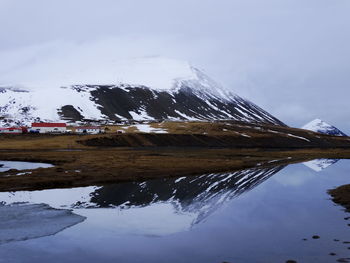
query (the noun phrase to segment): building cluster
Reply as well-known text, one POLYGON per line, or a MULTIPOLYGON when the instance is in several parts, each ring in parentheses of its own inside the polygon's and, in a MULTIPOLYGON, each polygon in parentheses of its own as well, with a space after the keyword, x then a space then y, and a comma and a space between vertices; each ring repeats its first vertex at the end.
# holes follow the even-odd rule
POLYGON ((61 134, 66 133, 89 134, 96 134, 103 133, 104 131, 103 127, 97 126, 78 126, 74 128, 74 130, 67 129, 67 127, 66 123, 33 123, 32 122, 31 127, 12 127, 0 128, 0 133, 7 134, 15 134, 32 133, 61 134))

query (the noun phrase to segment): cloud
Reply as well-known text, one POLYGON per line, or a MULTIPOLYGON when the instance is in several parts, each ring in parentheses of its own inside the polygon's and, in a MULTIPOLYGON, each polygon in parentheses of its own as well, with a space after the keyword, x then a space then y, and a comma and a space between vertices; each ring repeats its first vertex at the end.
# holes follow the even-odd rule
MULTIPOLYGON (((320 0, 301 1, 289 0, 284 1, 274 0, 223 0, 219 1, 203 0, 155 0, 141 1, 103 0, 99 1, 85 0, 54 0, 50 1, 42 0, 23 1, 15 0, 0 0, 0 33, 2 37, 0 44, 0 74, 8 73, 38 62, 55 57, 68 58, 73 54, 90 50, 89 59, 113 56, 135 57, 157 55, 187 60, 204 71, 224 86, 243 96, 248 98, 290 125, 301 126, 312 118, 320 117, 344 130, 350 130, 350 124, 345 123, 350 111, 350 106, 348 102, 350 81, 349 77, 350 69, 350 20, 348 13, 350 2, 345 0, 332 1, 320 0)), ((87 58, 81 57, 83 62, 87 58)))

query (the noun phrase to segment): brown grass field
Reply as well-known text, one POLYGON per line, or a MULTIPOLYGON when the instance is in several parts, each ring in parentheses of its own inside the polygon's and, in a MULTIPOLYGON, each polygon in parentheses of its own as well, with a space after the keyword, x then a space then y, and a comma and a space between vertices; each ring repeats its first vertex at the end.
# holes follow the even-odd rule
POLYGON ((0 160, 28 161, 45 162, 55 164, 54 168, 49 168, 32 170, 30 175, 16 175, 20 172, 16 170, 5 171, 0 179, 0 191, 32 190, 52 188, 86 186, 135 180, 143 180, 162 177, 176 177, 217 172, 228 172, 253 167, 259 163, 263 166, 269 166, 269 160, 280 160, 272 165, 294 163, 319 158, 350 158, 350 150, 331 150, 327 151, 314 149, 310 150, 276 151, 266 151, 258 149, 241 150, 233 149, 148 149, 113 148, 109 149, 89 149, 78 151, 6 151, 0 152, 0 160))
MULTIPOLYGON (((88 135, 44 135, 38 134, 16 135, 0 135, 0 160, 48 162, 56 166, 51 168, 31 170, 31 174, 22 175, 23 171, 11 170, 0 174, 0 191, 33 190, 96 185, 135 180, 144 180, 162 177, 175 177, 197 175, 218 172, 227 172, 254 167, 258 164, 262 166, 271 166, 270 160, 274 160, 273 165, 280 165, 320 158, 350 158, 350 146, 348 137, 339 138, 314 133, 302 130, 283 127, 247 126, 217 123, 200 123, 161 124, 174 133, 168 134, 149 134, 135 133, 133 128, 130 133, 117 134, 110 128, 110 134, 88 135), (295 136, 301 136, 307 140, 288 136, 291 132, 295 136), (189 140, 184 144, 183 139, 189 140)), ((114 127, 115 131, 121 127, 114 127)))

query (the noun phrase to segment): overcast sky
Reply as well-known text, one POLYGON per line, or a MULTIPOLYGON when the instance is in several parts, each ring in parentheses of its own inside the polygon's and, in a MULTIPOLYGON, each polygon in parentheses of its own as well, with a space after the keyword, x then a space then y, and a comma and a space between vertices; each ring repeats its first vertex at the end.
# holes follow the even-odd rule
POLYGON ((274 115, 287 124, 298 127, 315 118, 321 118, 350 134, 349 113, 350 109, 350 1, 345 0, 202 0, 31 0, 0 0, 0 73, 17 66, 13 63, 14 58, 24 58, 23 62, 29 65, 41 57, 56 53, 61 57, 83 47, 93 47, 90 51, 109 56, 112 52, 132 57, 149 56, 164 56, 188 61, 193 65, 203 70, 210 76, 225 87, 254 102, 274 115))

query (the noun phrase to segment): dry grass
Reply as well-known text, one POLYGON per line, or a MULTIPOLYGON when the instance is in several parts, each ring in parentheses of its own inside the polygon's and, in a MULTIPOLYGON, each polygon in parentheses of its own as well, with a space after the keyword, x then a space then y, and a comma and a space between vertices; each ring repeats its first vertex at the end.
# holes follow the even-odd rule
MULTIPOLYGON (((106 136, 102 134, 94 135, 61 135, 28 134, 24 135, 0 135, 0 150, 22 150, 45 149, 51 150, 54 149, 77 149, 86 148, 81 144, 77 143, 77 141, 106 136)), ((198 134, 219 135, 221 134, 230 135, 234 137, 240 137, 240 132, 242 131, 242 127, 227 124, 204 122, 163 122, 161 123, 152 123, 149 125, 153 128, 166 130, 170 134, 198 134)), ((122 131, 127 134, 130 133, 134 134, 140 132, 135 125, 114 125, 112 126, 105 126, 107 129, 107 134, 115 134, 119 131, 122 131)), ((260 137, 268 135, 262 133, 257 133, 255 129, 247 128, 243 127, 244 133, 250 136, 260 137)), ((70 130, 74 130, 73 128, 69 128, 70 130)))
POLYGON ((106 129, 106 133, 112 133, 114 134, 118 132, 119 131, 123 131, 125 133, 135 133, 139 132, 135 125, 108 125, 103 127, 106 129))
MULTIPOLYGON (((17 175, 19 171, 11 171, 4 173, 0 173, 0 191, 31 190, 50 188, 98 185, 123 181, 140 180, 163 177, 174 177, 219 172, 227 172, 255 166, 259 163, 268 166, 270 160, 280 160, 272 165, 304 161, 319 158, 350 158, 350 148, 342 149, 305 149, 283 150, 279 149, 269 150, 265 148, 256 149, 252 148, 259 138, 269 138, 268 145, 277 143, 276 137, 283 137, 282 142, 288 141, 286 133, 290 132, 301 136, 319 137, 321 141, 323 136, 308 131, 283 127, 244 125, 237 123, 174 122, 150 123, 153 128, 167 129, 169 133, 178 134, 208 135, 208 137, 184 136, 188 138, 195 137, 199 140, 217 140, 223 136, 233 141, 246 142, 251 148, 238 149, 232 148, 219 149, 211 148, 194 148, 188 147, 178 148, 156 147, 135 149, 131 148, 114 147, 106 148, 86 146, 76 142, 96 138, 113 138, 113 135, 42 135, 38 134, 16 135, 0 135, 0 160, 35 161, 53 163, 57 167, 33 170, 31 175, 17 175), (68 149, 80 151, 64 151, 68 149), (248 138, 242 134, 252 136, 248 138)), ((139 140, 141 146, 154 146, 144 134, 123 134, 114 136, 120 136, 128 146, 139 140)), ((118 130, 123 130, 127 133, 136 133, 135 126, 117 126, 109 126, 109 132, 114 134, 118 130)), ((343 147, 349 138, 336 138, 329 136, 324 136, 325 140, 329 140, 330 145, 335 142, 343 147)), ((164 137, 153 136, 157 140, 162 140, 172 138, 168 134, 164 137)), ((176 145, 177 139, 184 137, 174 136, 172 144, 176 145)), ((294 139, 293 144, 301 139, 294 139)))
POLYGON ((70 149, 80 149, 85 147, 77 142, 77 140, 94 138, 102 135, 55 135, 33 134, 27 134, 23 135, 0 135, 0 150, 41 150, 45 149, 49 150, 70 149))
POLYGON ((227 172, 256 166, 259 162, 261 166, 284 165, 288 163, 304 161, 317 158, 350 158, 350 151, 330 150, 326 151, 318 150, 272 151, 264 151, 257 149, 246 150, 228 149, 172 149, 158 148, 146 150, 137 150, 126 148, 113 149, 96 149, 66 152, 58 151, 22 151, 0 152, 0 160, 35 161, 52 163, 57 165, 53 168, 33 170, 31 175, 17 175, 19 171, 12 171, 1 173, 7 177, 0 177, 0 191, 33 190, 51 188, 96 185, 125 181, 140 180, 163 177, 176 177, 218 172, 227 172), (279 160, 278 162, 268 163, 272 160, 279 160))

